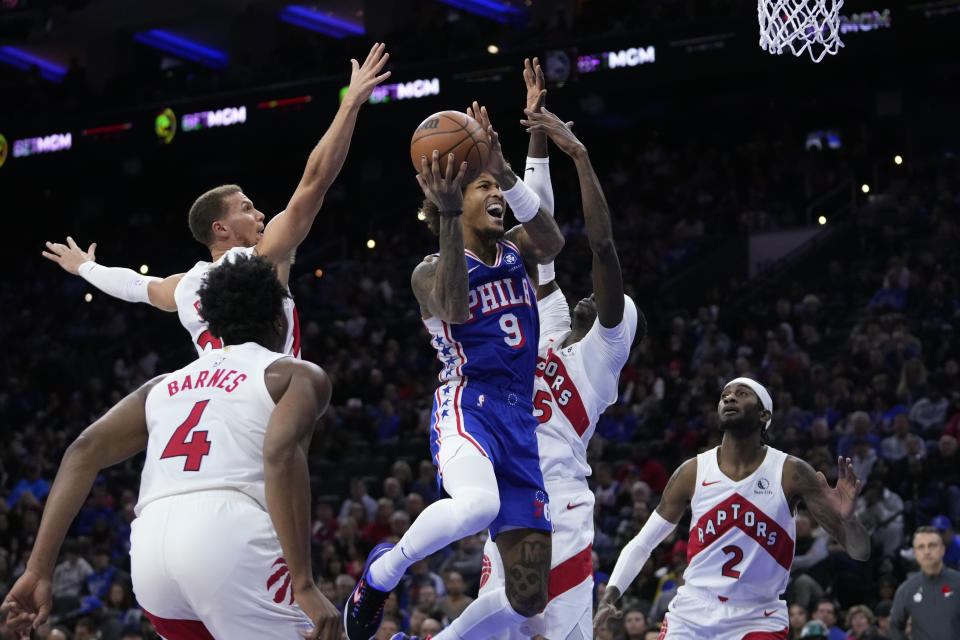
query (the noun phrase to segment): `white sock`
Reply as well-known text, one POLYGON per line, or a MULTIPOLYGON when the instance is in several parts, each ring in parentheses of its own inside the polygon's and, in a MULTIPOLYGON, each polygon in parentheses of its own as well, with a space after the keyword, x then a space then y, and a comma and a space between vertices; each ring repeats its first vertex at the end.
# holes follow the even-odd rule
POLYGON ((473 602, 446 628, 438 634, 433 636, 433 640, 481 640, 493 636, 499 632, 524 622, 527 618, 514 611, 507 598, 505 589, 502 587, 481 595, 473 602))
POLYGON ((455 464, 447 464, 443 481, 444 488, 452 498, 441 499, 427 507, 413 523, 395 547, 376 560, 370 567, 368 578, 370 584, 378 590, 389 591, 395 588, 410 565, 455 541, 476 533, 487 527, 498 514, 500 506, 498 489, 492 465, 486 457, 471 456, 455 459, 455 464))

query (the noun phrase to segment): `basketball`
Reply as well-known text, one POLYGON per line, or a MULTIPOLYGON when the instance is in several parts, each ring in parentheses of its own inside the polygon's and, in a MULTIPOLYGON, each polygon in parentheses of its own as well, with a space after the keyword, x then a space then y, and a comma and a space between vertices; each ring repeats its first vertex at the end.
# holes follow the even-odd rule
POLYGON ((447 154, 453 153, 455 157, 454 167, 458 169, 465 160, 468 164, 463 183, 467 184, 478 177, 487 161, 489 150, 489 144, 480 124, 473 118, 462 112, 449 110, 436 113, 428 117, 416 128, 411 141, 410 153, 414 167, 419 172, 421 168, 421 157, 425 156, 430 159, 434 150, 439 150, 441 175, 445 175, 447 154))

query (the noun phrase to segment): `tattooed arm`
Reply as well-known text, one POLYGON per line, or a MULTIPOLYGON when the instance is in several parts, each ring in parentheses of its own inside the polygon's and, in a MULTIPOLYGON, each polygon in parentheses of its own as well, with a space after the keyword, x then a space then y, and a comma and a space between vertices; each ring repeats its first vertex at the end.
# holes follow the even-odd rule
POLYGON ((871 547, 870 536, 854 514, 860 483, 854 472, 851 459, 838 457, 838 478, 835 488, 830 487, 823 473, 816 471, 806 462, 793 456, 788 456, 783 468, 783 489, 792 508, 801 500, 805 503, 814 519, 834 538, 841 544, 853 559, 863 561, 869 559, 871 547))

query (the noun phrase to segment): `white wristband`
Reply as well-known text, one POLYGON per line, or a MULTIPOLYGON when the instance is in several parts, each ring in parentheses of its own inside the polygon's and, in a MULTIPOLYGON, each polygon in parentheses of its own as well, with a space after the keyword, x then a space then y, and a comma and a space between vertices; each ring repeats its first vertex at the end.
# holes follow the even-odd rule
POLYGON ((553 281, 555 278, 554 262, 552 261, 546 264, 538 264, 538 271, 539 277, 538 286, 543 286, 553 281))
POLYGON ((549 158, 539 158, 527 157, 524 175, 524 182, 536 193, 540 196, 541 202, 540 208, 550 215, 554 215, 554 197, 550 173, 549 158))
POLYGON ((98 289, 114 297, 130 302, 139 302, 150 303, 148 292, 148 284, 153 281, 160 281, 159 278, 142 275, 130 269, 115 267, 105 267, 92 261, 88 261, 79 266, 78 274, 98 289))
POLYGON ((532 220, 537 214, 540 208, 540 197, 521 180, 517 179, 516 183, 509 189, 502 192, 505 199, 512 210, 517 220, 522 223, 532 220))
POLYGON ((630 585, 643 567, 653 550, 676 528, 676 524, 667 521, 654 510, 638 534, 624 547, 619 556, 608 582, 608 586, 615 586, 622 595, 630 585))

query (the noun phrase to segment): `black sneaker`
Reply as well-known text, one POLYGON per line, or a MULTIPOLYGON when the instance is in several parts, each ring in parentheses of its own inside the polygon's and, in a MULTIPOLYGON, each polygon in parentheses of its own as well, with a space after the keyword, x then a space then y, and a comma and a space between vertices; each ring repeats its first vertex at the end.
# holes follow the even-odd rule
POLYGON ((348 640, 371 640, 376 634, 382 622, 384 605, 390 592, 378 590, 370 585, 368 579, 369 570, 374 561, 394 547, 392 543, 382 543, 375 546, 368 556, 362 576, 351 596, 346 602, 343 615, 344 627, 348 640))

